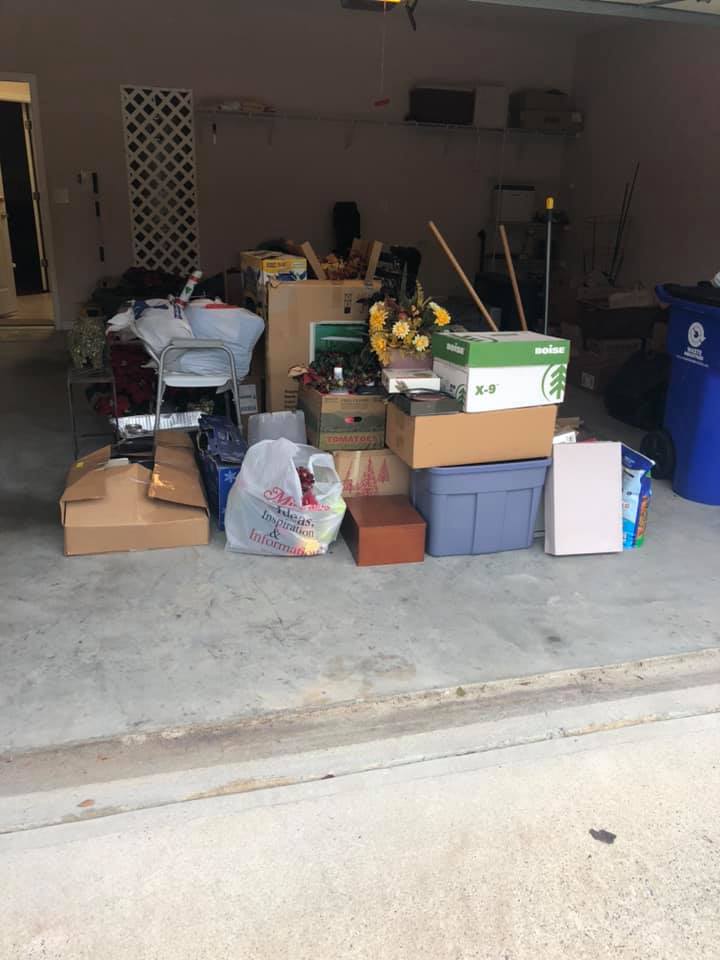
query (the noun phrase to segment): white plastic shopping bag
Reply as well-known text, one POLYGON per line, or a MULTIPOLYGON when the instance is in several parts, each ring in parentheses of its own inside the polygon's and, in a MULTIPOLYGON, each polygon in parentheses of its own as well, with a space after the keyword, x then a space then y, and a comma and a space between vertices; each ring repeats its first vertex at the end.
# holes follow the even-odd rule
POLYGON ((158 356, 171 340, 181 338, 193 338, 193 332, 185 317, 182 305, 179 301, 156 299, 133 301, 127 309, 115 315, 108 323, 108 330, 114 332, 130 330, 158 356))
POLYGON ((258 442, 248 450, 240 472, 228 496, 225 518, 225 526, 228 549, 239 552, 278 556, 312 556, 326 553, 331 543, 336 539, 345 511, 345 503, 342 497, 342 482, 335 469, 333 457, 316 449, 283 438, 258 442))

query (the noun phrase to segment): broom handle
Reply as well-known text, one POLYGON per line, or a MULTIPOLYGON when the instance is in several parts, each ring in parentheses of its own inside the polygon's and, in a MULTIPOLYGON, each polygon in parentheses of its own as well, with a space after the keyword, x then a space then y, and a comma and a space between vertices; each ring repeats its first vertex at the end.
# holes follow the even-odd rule
POLYGON ((498 332, 498 328, 489 312, 480 298, 460 265, 451 250, 433 221, 429 221, 428 225, 435 238, 469 293, 475 304, 478 308, 486 322, 492 331, 498 332))
POLYGON ((526 318, 521 298, 516 275, 508 241, 506 230, 504 225, 500 224, 499 229, 508 271, 510 277, 516 305, 522 329, 526 331, 528 330, 526 318))

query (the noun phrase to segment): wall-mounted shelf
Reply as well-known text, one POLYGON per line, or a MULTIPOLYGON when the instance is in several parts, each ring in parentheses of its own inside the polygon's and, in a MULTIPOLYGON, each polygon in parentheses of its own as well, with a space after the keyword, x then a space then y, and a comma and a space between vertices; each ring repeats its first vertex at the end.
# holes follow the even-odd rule
POLYGON ((580 133, 560 131, 531 130, 509 127, 481 127, 469 125, 448 124, 384 119, 366 116, 336 116, 305 113, 280 113, 276 112, 252 113, 225 110, 209 107, 201 107, 196 111, 199 115, 213 118, 213 122, 217 123, 218 118, 264 123, 268 125, 268 143, 271 144, 275 123, 290 121, 330 124, 346 128, 346 148, 351 145, 355 129, 359 126, 365 126, 425 130, 443 133, 447 136, 455 133, 472 134, 497 134, 520 139, 538 137, 551 140, 559 140, 578 137, 580 133))

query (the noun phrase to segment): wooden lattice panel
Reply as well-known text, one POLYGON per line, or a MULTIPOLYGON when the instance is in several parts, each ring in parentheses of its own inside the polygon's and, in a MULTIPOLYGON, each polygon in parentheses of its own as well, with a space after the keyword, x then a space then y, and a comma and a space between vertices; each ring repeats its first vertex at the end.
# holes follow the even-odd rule
POLYGON ((199 229, 197 203, 193 100, 191 90, 139 87, 121 87, 121 93, 132 229, 134 266, 186 273, 199 266, 199 229))

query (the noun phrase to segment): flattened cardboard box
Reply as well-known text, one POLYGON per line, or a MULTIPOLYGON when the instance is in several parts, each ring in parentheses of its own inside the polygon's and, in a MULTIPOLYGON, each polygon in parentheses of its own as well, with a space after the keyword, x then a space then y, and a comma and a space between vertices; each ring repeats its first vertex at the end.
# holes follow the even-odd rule
POLYGON ((295 410, 297 406, 298 383, 288 377, 288 371, 292 366, 308 363, 311 355, 311 338, 314 324, 350 321, 357 323, 367 322, 369 310, 367 300, 379 286, 378 282, 368 284, 363 281, 308 281, 293 283, 268 284, 267 295, 265 347, 266 351, 266 408, 268 412, 295 410))
POLYGON ((364 451, 334 451, 335 468, 343 483, 343 497, 367 496, 408 495, 410 490, 410 472, 408 466, 395 454, 386 448, 364 451))
POLYGON ((553 461, 547 476, 545 491, 545 552, 556 556, 620 552, 623 548, 622 469, 622 444, 615 442, 586 442, 573 444, 561 444, 553 447, 553 461))
POLYGON ((69 556, 187 546, 206 545, 209 541, 208 509, 190 438, 184 433, 168 431, 158 434, 155 461, 152 470, 127 460, 111 461, 109 447, 102 448, 79 460, 71 467, 60 502, 61 517, 64 530, 64 553, 69 556))
POLYGON ((348 394, 325 395, 312 388, 303 386, 299 391, 298 406, 304 412, 309 444, 323 450, 333 452, 337 450, 361 450, 382 449, 385 444, 386 401, 384 396, 348 394))
POLYGON ((410 417, 392 404, 388 405, 386 440, 387 446, 413 469, 541 458, 550 456, 557 411, 557 406, 543 406, 470 414, 460 413, 434 417, 410 417))

